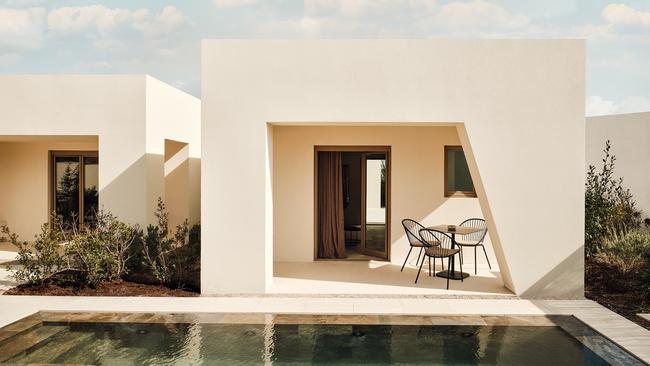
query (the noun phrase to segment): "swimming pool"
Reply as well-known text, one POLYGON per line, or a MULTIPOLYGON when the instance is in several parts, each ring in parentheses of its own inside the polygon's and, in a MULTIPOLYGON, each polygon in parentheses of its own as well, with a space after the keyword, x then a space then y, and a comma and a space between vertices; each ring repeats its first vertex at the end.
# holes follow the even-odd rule
POLYGON ((15 364, 52 364, 153 365, 163 364, 250 365, 264 364, 283 365, 465 365, 497 364, 504 365, 643 365, 637 359, 571 316, 491 317, 340 316, 275 315, 263 314, 141 314, 87 313, 38 313, 0 330, 0 362, 15 364))

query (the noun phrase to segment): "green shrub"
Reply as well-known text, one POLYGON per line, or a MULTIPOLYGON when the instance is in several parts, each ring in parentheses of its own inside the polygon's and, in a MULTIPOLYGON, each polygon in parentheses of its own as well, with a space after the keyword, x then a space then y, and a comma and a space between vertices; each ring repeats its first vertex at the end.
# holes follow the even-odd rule
POLYGON ((52 215, 51 223, 42 225, 40 234, 35 237, 35 241, 33 245, 20 241, 17 235, 13 233, 5 226, 2 231, 19 250, 18 255, 19 268, 14 271, 13 276, 18 282, 28 284, 42 284, 48 281, 54 281, 63 278, 79 286, 95 286, 102 282, 119 279, 127 272, 126 264, 128 260, 128 249, 137 236, 138 228, 121 222, 109 213, 98 212, 90 225, 82 225, 78 227, 73 225, 65 225, 59 216, 52 215))
POLYGON ((35 236, 35 240, 33 246, 24 241, 19 240, 18 235, 11 232, 7 226, 2 227, 2 232, 8 237, 9 241, 19 249, 17 256, 17 261, 20 266, 13 273, 13 277, 18 283, 37 284, 42 284, 48 281, 56 274, 68 267, 67 262, 62 254, 61 244, 65 242, 67 238, 61 229, 62 225, 59 219, 53 215, 52 218, 52 225, 44 223, 41 227, 41 232, 35 236))
POLYGON ((126 224, 118 220, 112 214, 101 211, 96 213, 91 225, 84 226, 78 230, 73 228, 71 240, 65 247, 65 254, 72 267, 81 273, 77 279, 80 285, 87 285, 93 287, 102 282, 120 279, 128 272, 127 263, 129 259, 129 249, 139 233, 138 227, 126 224))
POLYGON ((593 265, 587 267, 591 269, 587 273, 591 286, 596 288, 601 287, 605 289, 607 293, 623 293, 638 292, 643 297, 650 300, 650 287, 648 281, 650 277, 650 232, 646 229, 641 228, 624 232, 613 232, 609 237, 605 239, 599 251, 589 259, 593 265))
MULTIPOLYGON (((157 224, 148 226, 143 240, 143 248, 144 260, 146 264, 158 281, 169 287, 176 288, 181 288, 186 287, 189 273, 187 264, 191 262, 192 258, 188 257, 189 250, 192 246, 190 244, 190 232, 188 220, 177 226, 173 232, 169 228, 168 214, 164 202, 159 197, 156 214, 157 224)), ((196 233, 193 233, 192 238, 196 241, 196 233)))
POLYGON ((195 224, 190 228, 188 238, 188 249, 187 253, 191 259, 197 260, 200 258, 201 244, 201 228, 200 224, 195 224))
POLYGON ((145 234, 142 229, 138 228, 134 239, 127 251, 126 272, 129 274, 142 274, 148 272, 148 268, 145 262, 144 255, 144 246, 145 234))
POLYGON ((614 178, 614 169, 616 158, 611 152, 611 145, 608 139, 603 151, 605 155, 602 160, 603 164, 602 169, 596 171, 596 166, 590 165, 588 169, 585 190, 585 252, 588 257, 598 253, 611 232, 626 232, 641 227, 641 213, 636 207, 630 190, 623 186, 623 178, 614 178))
POLYGON ((156 226, 151 225, 144 231, 137 226, 123 223, 111 214, 103 211, 97 212, 88 225, 65 225, 60 217, 53 215, 50 223, 44 224, 33 245, 22 241, 6 227, 1 227, 0 233, 19 248, 18 257, 19 266, 12 275, 19 283, 38 285, 51 281, 59 283, 72 283, 78 286, 97 287, 101 282, 123 279, 131 272, 135 275, 130 278, 142 280, 146 283, 158 282, 172 288, 197 287, 197 268, 200 256, 200 225, 195 225, 190 229, 187 219, 173 231, 169 230, 168 215, 163 201, 159 197, 156 215, 158 221, 156 226))
POLYGON ((598 260, 604 263, 609 263, 618 269, 622 275, 635 274, 640 274, 645 268, 650 258, 650 233, 644 229, 636 229, 622 232, 614 232, 604 240, 603 244, 599 251, 595 256, 598 260))

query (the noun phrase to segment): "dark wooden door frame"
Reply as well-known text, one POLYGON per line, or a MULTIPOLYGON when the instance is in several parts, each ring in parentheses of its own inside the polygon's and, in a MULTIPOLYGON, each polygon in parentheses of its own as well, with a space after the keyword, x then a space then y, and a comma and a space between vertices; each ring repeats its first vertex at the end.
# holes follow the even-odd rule
POLYGON ((80 224, 83 224, 84 216, 82 211, 84 207, 84 189, 83 185, 85 181, 85 173, 84 160, 88 157, 100 159, 98 151, 86 150, 65 150, 61 151, 55 150, 50 150, 48 154, 48 194, 49 198, 48 211, 48 221, 51 225, 51 217, 56 209, 56 168, 55 157, 80 157, 79 164, 79 207, 80 211, 78 220, 80 224))
MULTIPOLYGON (((314 219, 313 260, 329 260, 318 258, 318 182, 318 152, 347 152, 370 153, 386 153, 386 244, 386 251, 384 260, 390 261, 391 255, 391 238, 390 234, 391 222, 391 169, 392 164, 391 157, 391 146, 371 145, 366 146, 362 145, 314 145, 314 219)), ((365 237, 365 187, 363 187, 366 181, 366 177, 364 177, 365 167, 362 167, 361 191, 362 193, 361 222, 362 226, 361 231, 361 236, 362 244, 365 237)), ((370 255, 376 256, 374 253, 370 255)))

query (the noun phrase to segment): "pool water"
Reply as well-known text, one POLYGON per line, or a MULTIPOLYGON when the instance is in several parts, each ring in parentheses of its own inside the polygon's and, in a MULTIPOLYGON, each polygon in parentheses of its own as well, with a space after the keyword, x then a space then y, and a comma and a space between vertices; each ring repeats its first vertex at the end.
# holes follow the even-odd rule
POLYGON ((311 324, 217 324, 185 323, 127 323, 45 322, 41 325, 0 343, 0 361, 4 363, 23 364, 157 365, 162 364, 187 365, 437 365, 597 365, 619 364, 640 365, 639 361, 595 333, 584 334, 591 338, 589 347, 558 326, 379 325, 311 324))

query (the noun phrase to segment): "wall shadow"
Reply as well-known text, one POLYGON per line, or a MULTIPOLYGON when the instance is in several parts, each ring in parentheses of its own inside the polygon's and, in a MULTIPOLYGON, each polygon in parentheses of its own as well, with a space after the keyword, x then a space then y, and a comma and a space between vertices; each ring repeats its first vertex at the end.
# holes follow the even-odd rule
MULTIPOLYGON (((107 185, 100 189, 100 204, 102 208, 112 212, 117 218, 130 224, 138 224, 144 231, 149 224, 155 224, 155 213, 158 197, 165 197, 164 155, 160 154, 149 154, 144 154, 127 168, 107 185), (129 210, 133 210, 138 213, 135 215, 129 210)), ((185 263, 190 273, 189 285, 200 290, 201 255, 193 261, 185 263)), ((193 197, 193 194, 200 194, 200 188, 193 186, 200 184, 200 174, 193 173, 199 176, 192 179, 188 174, 189 184, 181 188, 189 191, 182 195, 186 197, 191 201, 200 201, 200 198, 193 197)), ((200 222, 200 217, 196 218, 195 207, 189 211, 190 226, 200 222), (194 216, 196 221, 191 220, 194 216)), ((186 161, 186 164, 200 165, 200 158, 191 158, 186 161)), ((175 228, 170 220, 170 230, 175 230, 175 228)), ((100 175, 101 173, 101 157, 100 159, 100 175)))
POLYGON ((521 293, 520 297, 528 299, 584 299, 584 246, 581 246, 535 283, 526 290, 521 293))

